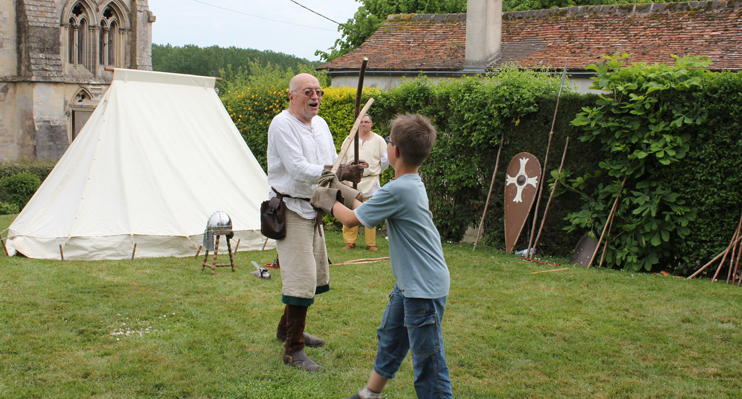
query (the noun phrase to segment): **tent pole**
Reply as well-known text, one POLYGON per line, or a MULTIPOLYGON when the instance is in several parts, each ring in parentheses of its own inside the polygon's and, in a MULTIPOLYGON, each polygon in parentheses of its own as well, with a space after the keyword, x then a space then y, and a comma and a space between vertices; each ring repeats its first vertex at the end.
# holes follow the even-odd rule
POLYGON ((238 239, 238 241, 236 245, 234 250, 234 254, 236 254, 238 250, 241 240, 242 239, 238 239))
POLYGON ((135 243, 133 248, 132 257, 131 255, 131 260, 134 260, 137 244, 135 243))
POLYGON ((64 261, 63 247, 60 243, 59 247, 60 251, 61 261, 64 261))
POLYGON ((194 258, 194 259, 198 259, 198 257, 200 253, 200 252, 203 247, 202 245, 199 245, 197 252, 194 258))

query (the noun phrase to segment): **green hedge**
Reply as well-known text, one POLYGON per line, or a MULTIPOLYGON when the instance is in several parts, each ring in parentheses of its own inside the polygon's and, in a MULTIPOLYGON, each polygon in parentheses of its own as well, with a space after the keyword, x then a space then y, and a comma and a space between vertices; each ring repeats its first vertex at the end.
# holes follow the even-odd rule
POLYGON ((41 182, 43 182, 55 166, 57 161, 50 159, 39 161, 32 161, 24 159, 21 159, 16 161, 0 163, 0 179, 11 176, 23 173, 30 173, 38 176, 41 182))

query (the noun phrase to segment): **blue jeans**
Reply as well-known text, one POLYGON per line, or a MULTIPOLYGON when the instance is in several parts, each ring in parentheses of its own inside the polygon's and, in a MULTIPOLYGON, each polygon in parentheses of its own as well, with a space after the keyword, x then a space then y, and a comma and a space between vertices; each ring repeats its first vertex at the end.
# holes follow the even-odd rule
POLYGON ((434 299, 406 298, 396 284, 389 296, 389 302, 384 312, 381 324, 377 331, 379 343, 374 369, 377 374, 387 379, 393 379, 408 351, 411 351, 414 374, 414 386, 418 398, 432 399, 437 398, 453 398, 448 368, 446 363, 441 324, 445 307, 446 297, 434 299))

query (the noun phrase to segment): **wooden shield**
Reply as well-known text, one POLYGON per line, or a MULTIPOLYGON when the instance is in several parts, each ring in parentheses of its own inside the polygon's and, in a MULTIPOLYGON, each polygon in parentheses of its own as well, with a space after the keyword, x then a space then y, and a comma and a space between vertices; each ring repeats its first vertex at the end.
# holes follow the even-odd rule
POLYGON ((505 222, 506 252, 511 254, 524 225, 529 215, 533 202, 536 197, 540 183, 541 167, 540 163, 536 157, 529 153, 523 152, 518 154, 513 158, 508 166, 505 189, 505 222))
POLYGON ((579 241, 571 258, 570 263, 584 266, 588 266, 598 245, 598 241, 594 233, 586 233, 579 241))

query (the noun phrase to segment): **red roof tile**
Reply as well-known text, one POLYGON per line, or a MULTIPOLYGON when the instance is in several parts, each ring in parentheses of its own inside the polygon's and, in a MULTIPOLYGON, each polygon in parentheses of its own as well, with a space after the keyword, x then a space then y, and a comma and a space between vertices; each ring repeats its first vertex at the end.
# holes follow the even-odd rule
MULTIPOLYGON (((712 70, 742 70, 742 0, 713 0, 681 3, 589 6, 503 13, 502 59, 491 67, 496 68, 506 63, 516 63, 522 67, 560 67, 568 61, 570 71, 583 70, 585 66, 604 59, 600 56, 626 52, 631 54, 629 62, 672 63, 671 55, 705 55, 712 58, 712 70)), ((464 63, 466 28, 465 14, 407 14, 389 16, 384 24, 359 48, 319 67, 331 71, 358 70, 363 57, 369 57, 367 71, 461 71, 464 63)))

